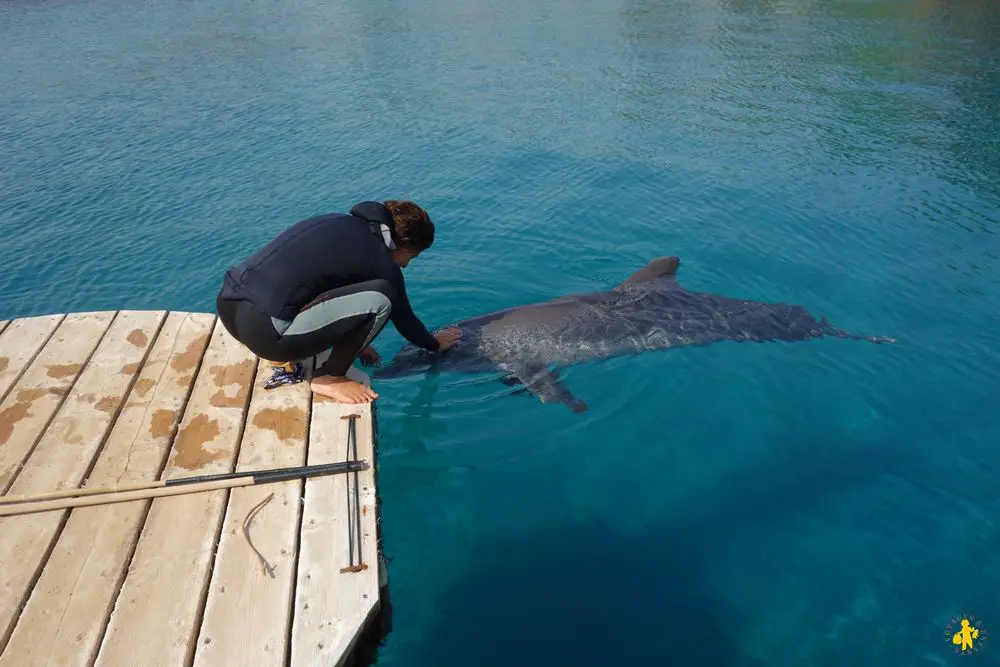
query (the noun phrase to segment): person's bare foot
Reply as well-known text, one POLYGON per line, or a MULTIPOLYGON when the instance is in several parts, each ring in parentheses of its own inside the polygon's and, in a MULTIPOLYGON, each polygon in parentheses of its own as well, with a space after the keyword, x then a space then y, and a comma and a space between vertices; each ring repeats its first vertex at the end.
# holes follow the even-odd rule
POLYGON ((310 387, 313 392, 330 398, 337 402, 354 404, 361 403, 369 403, 378 398, 378 394, 369 387, 348 378, 341 376, 324 375, 314 378, 311 382, 310 387))

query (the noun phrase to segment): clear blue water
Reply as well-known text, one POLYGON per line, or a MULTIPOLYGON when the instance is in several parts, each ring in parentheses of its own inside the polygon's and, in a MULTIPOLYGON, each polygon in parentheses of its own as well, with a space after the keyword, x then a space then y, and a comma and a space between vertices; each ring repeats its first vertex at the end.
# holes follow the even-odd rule
MULTIPOLYGON (((525 397, 488 376, 415 377, 378 384, 384 534, 394 606, 393 630, 379 656, 382 665, 910 665, 959 663, 943 633, 953 616, 969 612, 1000 633, 998 406, 1000 275, 1000 7, 988 0, 729 0, 530 2, 248 0, 59 2, 14 0, 0 4, 0 317, 107 308, 211 309, 223 269, 297 219, 369 198, 411 197, 426 205, 439 227, 439 242, 407 270, 414 305, 432 327, 499 307, 612 286, 657 255, 682 257, 681 281, 692 289, 799 303, 843 327, 900 339, 891 347, 837 340, 771 345, 725 344, 610 360, 567 370, 566 383, 591 409, 581 415, 525 397)), ((402 343, 390 328, 376 346, 387 357, 402 343)), ((1000 664, 994 639, 973 660, 1000 664)))

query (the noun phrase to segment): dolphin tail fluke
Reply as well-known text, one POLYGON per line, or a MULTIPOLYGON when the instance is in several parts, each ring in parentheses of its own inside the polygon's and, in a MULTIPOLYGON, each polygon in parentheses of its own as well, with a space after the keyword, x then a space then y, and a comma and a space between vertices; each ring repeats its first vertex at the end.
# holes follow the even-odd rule
POLYGON ((849 332, 834 326, 828 322, 824 316, 820 323, 820 330, 823 335, 831 336, 848 339, 861 340, 877 344, 894 344, 898 342, 895 338, 884 336, 876 336, 865 334, 849 332))

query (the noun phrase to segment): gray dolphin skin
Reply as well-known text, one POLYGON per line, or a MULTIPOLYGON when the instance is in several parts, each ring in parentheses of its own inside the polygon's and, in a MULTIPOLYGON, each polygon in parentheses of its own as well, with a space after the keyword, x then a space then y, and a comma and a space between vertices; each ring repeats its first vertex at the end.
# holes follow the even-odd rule
POLYGON ((571 393, 558 378, 558 368, 601 359, 688 346, 702 346, 724 341, 801 341, 828 336, 864 340, 875 343, 895 343, 895 339, 850 333, 830 325, 825 318, 818 321, 802 306, 779 303, 767 303, 689 291, 677 283, 676 272, 680 262, 675 255, 654 260, 612 290, 568 296, 533 304, 509 308, 458 322, 463 338, 445 352, 429 352, 407 343, 387 365, 374 371, 374 378, 393 378, 417 373, 446 371, 463 373, 504 372, 504 382, 511 385, 521 384, 544 403, 563 403, 577 413, 587 409, 586 404, 571 393))

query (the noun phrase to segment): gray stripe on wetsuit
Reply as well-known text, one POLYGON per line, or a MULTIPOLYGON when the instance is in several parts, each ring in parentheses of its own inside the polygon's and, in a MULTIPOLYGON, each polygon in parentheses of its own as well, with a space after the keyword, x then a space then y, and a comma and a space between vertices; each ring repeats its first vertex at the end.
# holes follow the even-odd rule
POLYGON ((315 305, 300 313, 290 322, 271 317, 276 330, 284 336, 298 335, 312 332, 339 320, 354 316, 375 314, 375 321, 363 346, 369 345, 373 333, 379 330, 388 318, 391 311, 391 301, 381 292, 372 290, 339 296, 315 305))

